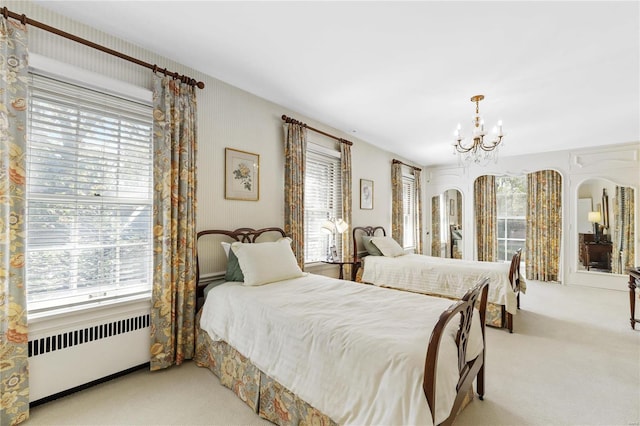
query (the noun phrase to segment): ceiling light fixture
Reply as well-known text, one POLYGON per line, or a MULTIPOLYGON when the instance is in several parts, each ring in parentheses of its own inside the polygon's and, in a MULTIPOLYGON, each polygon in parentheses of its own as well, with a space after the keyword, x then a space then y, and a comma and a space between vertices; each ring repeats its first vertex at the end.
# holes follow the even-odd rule
POLYGON ((504 135, 502 128, 502 121, 498 121, 497 126, 493 128, 493 133, 492 140, 485 144, 484 139, 487 133, 484 128, 484 121, 481 117, 479 111, 479 102, 484 99, 484 95, 476 95, 471 97, 471 101, 476 103, 476 110, 472 120, 473 125, 472 140, 470 146, 463 143, 465 139, 461 133, 461 126, 459 123, 455 132, 455 142, 453 143, 454 151, 454 155, 459 154, 459 163, 468 163, 485 164, 491 160, 497 161, 497 157, 498 147, 501 143, 504 135))

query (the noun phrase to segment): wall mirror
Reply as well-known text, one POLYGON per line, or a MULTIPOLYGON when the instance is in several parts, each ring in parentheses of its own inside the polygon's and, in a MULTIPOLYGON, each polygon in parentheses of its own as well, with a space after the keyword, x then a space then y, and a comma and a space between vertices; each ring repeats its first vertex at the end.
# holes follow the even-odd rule
POLYGON ((447 189, 442 194, 432 197, 432 239, 431 256, 462 259, 463 245, 462 212, 463 208, 462 203, 462 196, 461 192, 455 189, 447 189))
POLYGON ((633 265, 635 256, 634 250, 635 232, 634 212, 635 208, 635 194, 633 188, 618 185, 606 179, 596 178, 590 178, 579 185, 577 193, 576 226, 578 234, 578 262, 577 271, 623 274, 633 265))

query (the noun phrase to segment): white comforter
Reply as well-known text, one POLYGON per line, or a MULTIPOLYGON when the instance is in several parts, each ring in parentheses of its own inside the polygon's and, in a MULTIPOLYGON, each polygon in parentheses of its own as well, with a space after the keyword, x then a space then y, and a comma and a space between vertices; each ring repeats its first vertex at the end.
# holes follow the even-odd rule
MULTIPOLYGON (((365 425, 428 425, 433 423, 422 387, 426 350, 431 332, 440 315, 452 302, 447 300, 391 290, 309 274, 305 277, 282 281, 257 287, 249 287, 236 283, 226 283, 211 290, 204 305, 200 324, 213 340, 224 340, 252 361, 256 366, 304 400, 340 424, 365 425)), ((455 319, 443 340, 438 368, 436 408, 436 422, 441 422, 447 417, 454 401, 458 377, 456 349, 454 339, 458 323, 455 319)), ((482 351, 481 329, 475 315, 468 350, 468 361, 482 351)))
MULTIPOLYGON (((473 261, 443 258, 414 254, 407 254, 399 257, 369 256, 364 258, 364 268, 361 281, 381 286, 398 288, 421 293, 436 294, 459 298, 482 277, 489 277, 489 283, 488 302, 503 305, 510 314, 517 314, 517 299, 508 277, 510 265, 506 263, 473 261)), ((521 276, 521 290, 525 288, 524 281, 521 276)))

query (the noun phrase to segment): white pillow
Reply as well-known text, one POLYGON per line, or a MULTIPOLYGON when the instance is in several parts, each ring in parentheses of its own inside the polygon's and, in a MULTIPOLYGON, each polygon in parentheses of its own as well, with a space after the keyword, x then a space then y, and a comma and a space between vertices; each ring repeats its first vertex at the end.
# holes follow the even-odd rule
POLYGON ((221 244, 225 252, 226 257, 228 258, 229 256, 229 251, 231 247, 231 243, 227 242, 221 242, 221 244))
POLYGON ((372 237, 371 241, 382 253, 385 257, 395 257, 400 256, 405 254, 404 250, 393 238, 388 236, 382 237, 372 237))
POLYGON ((301 277, 305 275, 298 265, 294 254, 291 248, 291 238, 282 238, 275 242, 251 243, 246 244, 238 242, 232 243, 231 248, 237 257, 241 269, 244 276, 244 285, 249 286, 256 286, 292 278, 301 277))

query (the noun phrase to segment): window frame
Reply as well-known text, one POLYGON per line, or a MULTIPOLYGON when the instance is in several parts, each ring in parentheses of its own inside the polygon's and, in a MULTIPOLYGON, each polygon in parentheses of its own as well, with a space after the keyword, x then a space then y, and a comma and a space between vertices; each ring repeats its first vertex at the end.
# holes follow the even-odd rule
POLYGON ((403 209, 403 249, 408 250, 416 250, 417 230, 417 197, 415 183, 415 175, 403 172, 402 177, 403 209), (405 199, 405 185, 409 186, 408 191, 411 195, 411 199, 408 203, 405 199), (407 226, 407 216, 409 216, 410 226, 407 226), (410 212, 406 212, 407 205, 408 205, 410 212), (411 245, 406 241, 411 240, 411 245))
MULTIPOLYGON (((342 205, 343 201, 342 184, 341 155, 339 150, 328 148, 320 136, 308 138, 306 152, 305 177, 304 234, 304 263, 309 265, 327 260, 330 254, 330 249, 333 244, 333 235, 322 233, 321 229, 322 223, 333 218, 340 219, 343 215, 342 205), (308 199, 314 191, 310 186, 311 180, 307 174, 311 169, 308 164, 310 159, 319 163, 326 159, 325 165, 331 164, 334 166, 331 200, 327 202, 333 206, 319 206, 311 207, 308 199), (323 217, 317 220, 311 220, 312 214, 323 217), (313 247, 320 246, 317 250, 313 247)), ((335 234, 338 257, 342 258, 342 246, 339 239, 342 234, 335 234)))
MULTIPOLYGON (((107 289, 106 297, 92 297, 87 293, 80 296, 71 296, 58 299, 52 293, 53 301, 50 297, 40 301, 27 301, 28 318, 40 318, 52 315, 120 303, 128 303, 132 301, 150 298, 153 278, 153 236, 152 232, 153 222, 153 144, 152 92, 149 90, 97 74, 32 53, 30 57, 29 75, 33 74, 52 79, 77 87, 143 105, 143 109, 149 109, 149 136, 150 168, 148 200, 141 203, 133 198, 125 199, 114 197, 101 197, 100 204, 107 206, 111 205, 117 208, 127 205, 127 201, 131 201, 130 205, 147 205, 151 209, 148 219, 144 221, 149 229, 148 235, 149 259, 149 269, 144 273, 146 284, 141 286, 137 286, 135 291, 124 289, 107 289)), ((32 148, 31 141, 31 111, 30 109, 27 125, 27 153, 32 148)), ((70 200, 78 197, 53 195, 52 200, 70 200)), ((28 194, 27 205, 27 211, 36 198, 28 194)), ((26 232, 29 239, 29 217, 26 216, 26 232)), ((25 275, 29 275, 29 263, 27 261, 25 275)), ((25 248, 25 257, 29 252, 29 247, 25 248)), ((97 289, 93 292, 99 293, 103 290, 97 289)), ((118 147, 121 140, 118 136, 118 147)), ((27 281, 27 296, 29 284, 27 281)), ((118 263, 122 267, 126 265, 118 263)))

